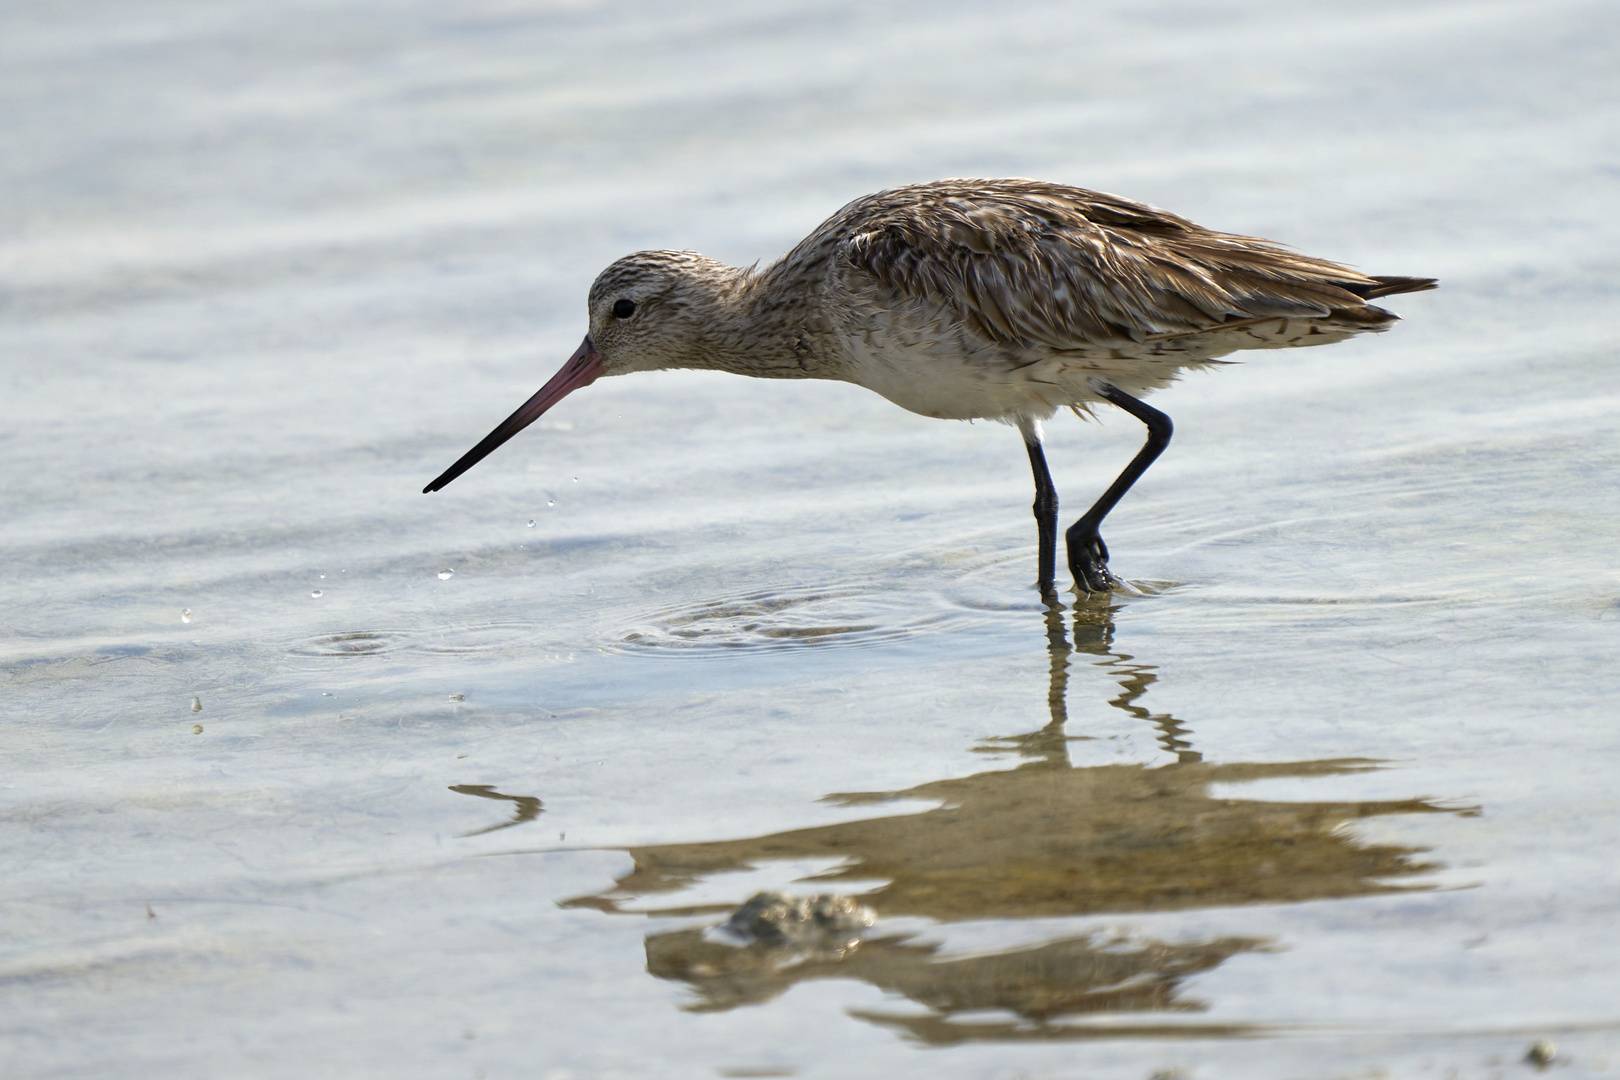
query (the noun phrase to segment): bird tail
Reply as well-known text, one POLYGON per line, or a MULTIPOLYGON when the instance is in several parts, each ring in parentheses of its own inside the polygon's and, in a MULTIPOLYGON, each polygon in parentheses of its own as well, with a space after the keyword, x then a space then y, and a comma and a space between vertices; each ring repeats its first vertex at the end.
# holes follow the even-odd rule
POLYGON ((1389 295, 1429 290, 1438 288, 1437 279, 1399 276, 1373 276, 1372 281, 1376 284, 1364 285, 1348 285, 1342 286, 1366 300, 1389 295))

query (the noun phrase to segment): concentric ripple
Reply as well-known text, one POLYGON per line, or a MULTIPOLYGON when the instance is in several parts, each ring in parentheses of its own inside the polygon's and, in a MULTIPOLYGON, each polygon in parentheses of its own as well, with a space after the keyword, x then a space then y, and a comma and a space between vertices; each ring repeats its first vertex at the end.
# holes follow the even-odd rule
POLYGON ((294 655, 322 658, 348 658, 379 655, 397 652, 409 646, 411 634, 407 631, 377 630, 361 630, 325 634, 304 640, 292 646, 289 650, 294 655))
POLYGON ((340 659, 382 655, 410 651, 446 654, 462 654, 488 652, 529 640, 535 632, 535 624, 527 622, 508 622, 408 630, 358 630, 323 634, 294 643, 288 650, 292 655, 324 659, 340 659))
POLYGON ((768 590, 652 612, 640 623, 613 635, 611 646, 632 650, 698 651, 867 646, 937 631, 959 616, 936 598, 901 590, 882 590, 860 583, 828 587, 768 590))

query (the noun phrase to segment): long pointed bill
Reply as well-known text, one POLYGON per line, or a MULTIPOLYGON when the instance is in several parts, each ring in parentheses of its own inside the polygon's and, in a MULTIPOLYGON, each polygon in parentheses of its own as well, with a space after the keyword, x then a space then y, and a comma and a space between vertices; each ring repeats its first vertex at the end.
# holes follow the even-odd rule
POLYGON ((595 350, 588 334, 579 348, 562 368, 532 397, 481 441, 423 489, 423 494, 440 490, 538 418, 574 390, 592 383, 601 373, 602 355, 595 350))

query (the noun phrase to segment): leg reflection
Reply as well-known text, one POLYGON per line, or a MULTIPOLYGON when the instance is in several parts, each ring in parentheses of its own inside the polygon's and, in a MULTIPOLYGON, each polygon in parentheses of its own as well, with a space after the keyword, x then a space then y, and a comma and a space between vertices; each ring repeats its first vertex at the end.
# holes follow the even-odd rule
POLYGON ((1031 762, 1066 768, 1072 767, 1067 743, 1091 738, 1067 734, 1067 701, 1069 674, 1075 652, 1100 657, 1095 663, 1116 675, 1121 692, 1107 703, 1158 729, 1158 744, 1180 763, 1196 763, 1204 760, 1189 742, 1190 728, 1169 713, 1154 713, 1136 703, 1158 679, 1153 665, 1135 663, 1134 655, 1113 651, 1115 601, 1111 593, 1083 597, 1074 605, 1070 621, 1059 593, 1043 589, 1044 615, 1049 662, 1048 707, 1050 720, 1042 729, 1022 735, 990 738, 977 750, 993 753, 1011 749, 1031 762), (1072 620, 1073 644, 1068 632, 1072 620))

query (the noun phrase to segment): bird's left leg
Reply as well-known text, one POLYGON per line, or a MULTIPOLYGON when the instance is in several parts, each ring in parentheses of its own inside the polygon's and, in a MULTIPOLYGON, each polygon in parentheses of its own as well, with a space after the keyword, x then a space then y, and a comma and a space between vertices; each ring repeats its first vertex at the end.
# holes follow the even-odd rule
POLYGON ((1111 385, 1104 385, 1100 392, 1102 398, 1132 414, 1147 426, 1148 436, 1144 446, 1099 499, 1066 533, 1070 568, 1076 582, 1085 592, 1109 592, 1118 582, 1107 569, 1108 551, 1099 534, 1101 522, 1131 487, 1168 445, 1174 427, 1168 416, 1111 385))
MULTIPOLYGON (((1044 595, 1053 594, 1055 586, 1055 552, 1057 529, 1058 495, 1050 474, 1042 446, 1040 430, 1037 421, 1020 417, 1018 426, 1024 436, 1032 470, 1036 493, 1033 509, 1038 529, 1038 587, 1044 595)), ((1055 600, 1055 594, 1049 598, 1055 600)))

